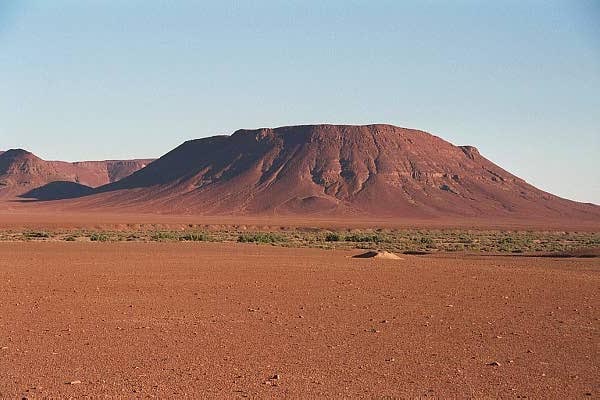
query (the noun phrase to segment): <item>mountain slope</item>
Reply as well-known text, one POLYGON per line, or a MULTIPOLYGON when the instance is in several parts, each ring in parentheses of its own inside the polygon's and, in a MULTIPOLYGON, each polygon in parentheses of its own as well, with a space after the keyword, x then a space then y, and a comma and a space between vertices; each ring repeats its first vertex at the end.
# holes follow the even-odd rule
POLYGON ((186 142, 148 166, 120 181, 97 189, 100 194, 80 199, 77 203, 82 207, 104 207, 179 213, 258 215, 262 214, 331 215, 350 215, 422 218, 443 216, 600 219, 600 207, 566 200, 541 191, 482 157, 474 147, 458 147, 425 132, 385 125, 351 126, 329 125, 309 125, 253 130, 240 130, 229 136, 219 136, 186 142))
MULTIPOLYGON (((84 187, 96 187, 116 181, 148 165, 153 160, 127 160, 91 161, 70 163, 59 161, 46 161, 25 150, 19 149, 13 149, 0 153, 0 197, 18 196, 54 182, 72 182, 77 183, 84 187)), ((68 194, 63 191, 68 188, 76 188, 72 185, 63 185, 59 193, 68 194)), ((76 194, 88 193, 78 188, 76 194)))

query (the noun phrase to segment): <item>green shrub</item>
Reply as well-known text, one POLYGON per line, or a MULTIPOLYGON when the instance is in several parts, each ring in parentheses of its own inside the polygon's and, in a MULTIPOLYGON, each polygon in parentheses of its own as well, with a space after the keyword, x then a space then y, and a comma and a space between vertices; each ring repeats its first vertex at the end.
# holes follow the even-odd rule
POLYGON ((274 243, 278 242, 285 241, 285 238, 279 235, 269 232, 259 232, 257 233, 245 233, 238 236, 238 242, 245 243, 274 243))
POLYGON ((474 241, 472 237, 466 234, 460 234, 458 238, 458 240, 460 243, 467 244, 472 244, 474 241))
POLYGON ((156 232, 151 235, 151 239, 155 241, 161 241, 176 240, 178 239, 178 235, 173 232, 165 231, 159 231, 157 232, 156 232))
POLYGON ((90 240, 96 242, 105 242, 110 240, 109 236, 107 234, 103 233, 92 233, 90 236, 90 240))
POLYGON ((422 236, 419 241, 421 244, 428 245, 432 245, 434 244, 434 240, 431 237, 427 236, 422 236))
POLYGON ((356 234, 352 234, 346 235, 345 240, 351 242, 368 242, 379 243, 385 241, 385 239, 382 235, 376 234, 372 234, 354 233, 356 234))
POLYGON ((340 235, 340 234, 332 232, 328 233, 327 233, 325 237, 325 241, 330 242, 337 242, 341 240, 342 239, 340 235))
POLYGON ((23 234, 26 239, 45 238, 49 238, 50 236, 50 234, 46 232, 42 231, 33 231, 29 232, 26 232, 23 234))
POLYGON ((179 238, 180 241, 207 241, 209 240, 208 236, 204 233, 200 232, 191 232, 193 233, 188 233, 181 236, 179 238))

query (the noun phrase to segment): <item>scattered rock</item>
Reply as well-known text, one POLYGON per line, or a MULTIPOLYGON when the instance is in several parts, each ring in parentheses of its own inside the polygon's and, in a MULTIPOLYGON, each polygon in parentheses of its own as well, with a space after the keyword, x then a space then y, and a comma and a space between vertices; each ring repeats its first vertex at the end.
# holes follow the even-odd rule
POLYGON ((487 364, 489 366, 498 366, 502 365, 500 363, 496 361, 493 361, 487 364))
POLYGON ((75 380, 73 381, 67 382, 67 384, 71 385, 75 385, 83 383, 79 380, 75 380))

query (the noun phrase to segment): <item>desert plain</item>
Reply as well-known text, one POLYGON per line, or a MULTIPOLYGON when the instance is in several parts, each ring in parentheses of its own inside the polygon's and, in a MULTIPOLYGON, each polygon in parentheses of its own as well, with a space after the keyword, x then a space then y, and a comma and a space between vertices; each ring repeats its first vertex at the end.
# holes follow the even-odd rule
MULTIPOLYGON (((38 223, 47 235, 6 236, 6 232, 36 232, 33 219, 21 227, 7 221, 0 247, 0 371, 0 398, 558 398, 596 398, 599 392, 600 264, 597 258, 531 257, 526 254, 434 251, 419 255, 400 254, 401 260, 351 258, 373 244, 324 248, 256 242, 170 240, 169 236, 146 240, 126 240, 132 228, 122 227, 125 239, 92 240, 84 236, 71 240, 64 232, 80 232, 81 227, 55 221, 38 223)), ((103 229, 102 221, 87 228, 103 229)))
POLYGON ((385 125, 343 126, 325 124, 235 131, 231 136, 214 136, 186 142, 157 159, 72 162, 47 161, 23 149, 13 149, 0 154, 0 399, 77 398, 334 398, 400 399, 410 398, 531 399, 598 398, 600 391, 600 205, 572 201, 544 192, 488 160, 474 146, 456 146, 426 132, 385 125), (376 258, 354 258, 367 252, 376 258))

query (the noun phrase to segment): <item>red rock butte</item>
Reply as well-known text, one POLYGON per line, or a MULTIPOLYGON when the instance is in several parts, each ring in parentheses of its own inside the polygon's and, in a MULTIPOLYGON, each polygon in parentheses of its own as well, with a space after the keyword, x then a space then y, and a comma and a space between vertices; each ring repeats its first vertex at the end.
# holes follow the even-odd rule
POLYGON ((433 219, 442 217, 511 219, 525 221, 531 220, 600 221, 600 206, 563 199, 540 190, 489 161, 472 146, 456 146, 438 137, 422 131, 380 124, 361 126, 331 125, 310 125, 237 131, 230 136, 218 136, 188 141, 131 175, 96 189, 93 194, 66 202, 69 208, 86 210, 103 209, 202 215, 261 215, 349 217, 418 218, 433 219))

